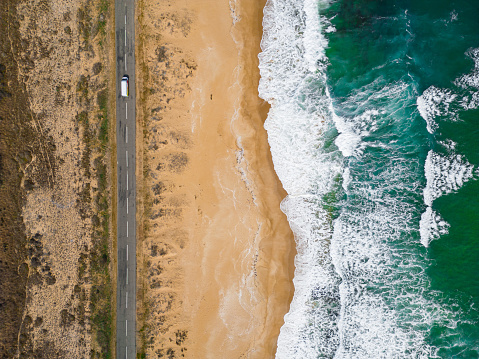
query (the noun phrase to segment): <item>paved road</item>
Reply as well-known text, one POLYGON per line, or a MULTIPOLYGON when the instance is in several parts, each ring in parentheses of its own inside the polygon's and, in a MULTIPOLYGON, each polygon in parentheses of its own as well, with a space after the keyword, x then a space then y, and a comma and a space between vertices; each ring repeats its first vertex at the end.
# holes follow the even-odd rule
POLYGON ((136 180, 135 175, 136 157, 135 148, 136 122, 135 105, 136 101, 135 84, 134 27, 134 0, 116 0, 115 6, 116 58, 116 74, 117 82, 116 86, 117 102, 116 110, 117 120, 117 160, 118 192, 117 225, 118 241, 117 296, 117 359, 128 358, 132 359, 136 358, 136 216, 136 180), (120 85, 121 78, 125 75, 129 75, 129 98, 121 98, 120 85))

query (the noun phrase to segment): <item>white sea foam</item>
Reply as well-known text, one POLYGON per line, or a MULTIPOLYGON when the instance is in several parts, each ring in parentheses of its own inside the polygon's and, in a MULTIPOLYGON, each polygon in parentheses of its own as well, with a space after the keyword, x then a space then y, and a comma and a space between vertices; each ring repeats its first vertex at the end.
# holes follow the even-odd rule
POLYGON ((277 358, 316 358, 318 354, 328 357, 332 357, 338 345, 338 339, 336 325, 339 301, 338 284, 338 278, 331 264, 331 259, 329 255, 330 225, 323 219, 328 217, 324 210, 318 210, 317 203, 311 202, 301 197, 288 196, 282 203, 282 209, 286 214, 296 238, 298 254, 295 259, 296 270, 294 279, 295 293, 278 340, 277 358))
POLYGON ((444 140, 446 141, 438 141, 438 143, 442 145, 446 150, 447 148, 448 152, 451 152, 455 150, 457 146, 457 143, 449 139, 444 140))
POLYGON ((397 199, 397 193, 403 190, 409 191, 417 186, 417 183, 402 184, 410 174, 410 165, 405 160, 396 164, 373 181, 357 183, 354 175, 350 173, 352 187, 356 198, 362 198, 360 207, 354 201, 334 222, 334 229, 331 245, 331 255, 335 269, 339 273, 342 280, 340 286, 341 310, 338 325, 340 345, 334 358, 427 358, 434 357, 436 349, 426 344, 427 331, 423 328, 448 317, 446 311, 433 301, 417 293, 417 288, 427 288, 429 284, 425 271, 426 267, 412 250, 390 245, 404 240, 405 233, 410 233, 416 230, 413 219, 415 209, 413 205, 397 199))
MULTIPOLYGON (((426 211, 422 214, 420 222, 420 230, 421 242, 426 248, 432 240, 437 239, 448 233, 450 225, 441 218, 432 208, 433 201, 440 196, 456 191, 466 182, 474 176, 473 167, 463 156, 455 154, 443 156, 430 150, 428 154, 424 168, 427 182, 424 191, 424 201, 427 206, 426 211)), ((458 87, 457 94, 449 89, 441 89, 431 86, 417 100, 418 110, 426 122, 428 132, 433 133, 438 127, 436 116, 448 116, 449 120, 458 120, 457 109, 469 110, 479 107, 479 59, 479 48, 468 50, 466 55, 474 60, 475 66, 472 72, 459 77, 453 83, 458 87)), ((447 139, 439 142, 449 153, 453 153, 457 145, 454 141, 447 139)))
POLYGON ((332 126, 328 110, 329 98, 323 93, 318 93, 318 84, 324 83, 324 49, 327 40, 321 35, 318 14, 318 4, 316 0, 295 1, 281 0, 269 0, 264 10, 262 52, 259 56, 261 76, 259 88, 260 96, 272 105, 265 124, 271 149, 275 169, 288 195, 282 203, 282 209, 286 214, 295 236, 298 253, 295 259, 294 297, 278 340, 277 358, 316 358, 319 354, 329 357, 333 356, 338 344, 338 338, 336 326, 339 302, 338 277, 332 266, 329 251, 331 228, 327 212, 321 208, 319 198, 330 190, 335 178, 342 170, 330 155, 317 151, 323 144, 323 134, 332 126))
POLYGON ((230 14, 234 25, 241 20, 241 16, 239 13, 236 0, 229 0, 230 14))
POLYGON ((331 103, 330 110, 335 126, 339 133, 335 141, 335 144, 342 153, 344 157, 349 157, 355 155, 360 155, 364 147, 361 144, 361 138, 368 135, 370 132, 368 127, 376 127, 370 125, 374 123, 373 118, 380 113, 376 110, 368 110, 358 116, 348 120, 335 114, 332 104, 331 103))
MULTIPOLYGON (((276 172, 288 194, 281 206, 295 235, 298 251, 295 261, 294 296, 278 339, 277 358, 349 358, 353 359, 380 358, 435 358, 437 349, 426 345, 427 329, 437 323, 454 326, 447 310, 422 294, 429 286, 422 254, 426 251, 415 243, 405 243, 404 238, 419 231, 416 206, 401 197, 405 193, 417 193, 421 178, 414 178, 411 168, 419 167, 419 160, 411 167, 414 157, 401 158, 401 151, 394 152, 394 142, 382 141, 369 142, 366 138, 379 127, 378 120, 394 126, 395 111, 403 110, 414 93, 408 85, 402 82, 388 84, 379 80, 363 91, 352 95, 349 102, 341 104, 348 116, 336 112, 326 87, 324 49, 327 43, 322 34, 335 30, 326 19, 318 16, 318 2, 314 0, 269 0, 264 10, 262 52, 259 56, 261 76, 259 88, 260 96, 272 105, 265 124, 276 172), (339 216, 333 221, 333 214, 322 199, 334 190, 347 192, 348 200, 341 204, 339 216), (364 158, 368 146, 391 152, 386 164, 375 163, 374 158, 364 158), (338 133, 335 143, 340 151, 323 152, 327 135, 334 126, 338 133), (390 105, 388 116, 373 107, 377 103, 386 103, 390 98, 399 99, 390 105), (359 174, 344 166, 349 161, 361 162, 359 174), (334 183, 339 174, 343 179, 342 184, 334 183)), ((435 224, 428 223, 439 232, 447 227, 434 215, 435 224)), ((319 6, 328 5, 320 1, 319 6)))
POLYGON ((349 168, 345 168, 343 172, 343 179, 342 186, 345 192, 348 193, 348 187, 350 184, 351 183, 350 170, 349 168))
POLYGON ((454 81, 454 85, 458 87, 454 90, 448 89, 443 89, 432 86, 425 90, 423 94, 417 98, 417 107, 421 116, 426 122, 428 132, 433 133, 438 129, 437 117, 446 117, 450 121, 458 121, 457 111, 460 109, 467 110, 474 109, 479 107, 479 74, 479 48, 466 51, 466 56, 470 57, 475 63, 474 69, 469 73, 459 77, 454 81))
MULTIPOLYGON (((463 184, 473 177, 473 166, 462 156, 453 154, 446 157, 434 152, 430 150, 427 157, 424 168, 427 183, 423 193, 424 201, 427 206, 426 211, 421 215, 420 226, 420 236, 422 244, 427 248, 432 240, 440 238, 441 235, 447 234, 450 225, 439 216, 432 208, 433 201, 443 195, 456 191, 463 186, 463 184)), ((447 148, 455 148, 454 142, 450 141, 445 144, 447 148)))
POLYGON ((473 93, 466 96, 463 96, 459 102, 459 106, 463 108, 461 109, 467 110, 474 109, 478 107, 479 107, 479 95, 478 91, 473 93))
POLYGON ((434 86, 430 86, 417 100, 417 105, 420 115, 426 121, 428 133, 433 134, 438 127, 438 125, 435 119, 438 116, 443 116, 450 115, 450 104, 455 100, 456 96, 450 90, 444 89, 440 89, 434 86))
POLYGON ((475 109, 479 107, 479 92, 477 91, 479 88, 479 48, 469 50, 466 54, 469 57, 475 62, 475 66, 472 72, 468 74, 462 76, 455 80, 454 84, 460 88, 466 90, 464 94, 458 104, 465 110, 475 109))
POLYGON ((473 176, 473 167, 462 155, 451 155, 446 157, 436 153, 431 150, 428 154, 425 164, 425 174, 427 182, 424 191, 424 201, 427 206, 432 206, 432 202, 437 198, 444 194, 447 194, 457 190, 473 176))
MULTIPOLYGON (((335 127, 339 133, 335 141, 336 145, 345 157, 360 156, 365 148, 369 146, 386 147, 385 143, 364 143, 362 139, 378 129, 378 125, 377 120, 380 116, 385 114, 385 110, 379 110, 371 107, 371 103, 382 102, 388 98, 398 98, 409 97, 411 92, 408 85, 401 81, 390 83, 385 83, 383 79, 378 79, 358 90, 357 90, 350 95, 348 101, 337 106, 346 109, 351 113, 356 114, 353 116, 345 117, 337 115, 332 102, 330 102, 329 108, 335 127)), ((393 109, 391 115, 398 110, 393 109)), ((329 91, 325 92, 329 97, 329 91)))
POLYGON ((336 145, 345 157, 352 156, 360 143, 361 139, 360 135, 355 132, 353 127, 343 118, 335 114, 332 104, 330 106, 330 110, 333 116, 333 120, 335 124, 336 129, 338 130, 339 134, 335 140, 336 145))
POLYGON ((441 235, 447 234, 449 229, 450 225, 445 221, 429 206, 428 206, 425 212, 421 215, 420 226, 420 236, 422 245, 427 248, 432 240, 440 238, 441 235))
POLYGON ((474 48, 466 52, 466 55, 471 58, 475 62, 475 66, 472 72, 459 77, 459 78, 454 81, 455 85, 462 88, 467 89, 471 87, 475 89, 479 89, 479 48, 474 48))

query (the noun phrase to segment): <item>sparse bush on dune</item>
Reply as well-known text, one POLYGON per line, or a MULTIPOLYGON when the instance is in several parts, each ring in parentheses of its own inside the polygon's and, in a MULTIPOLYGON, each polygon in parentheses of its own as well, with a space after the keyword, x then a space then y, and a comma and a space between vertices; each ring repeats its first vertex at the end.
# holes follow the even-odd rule
POLYGON ((108 90, 110 71, 110 48, 104 45, 110 42, 110 0, 78 0, 67 3, 57 0, 4 0, 0 4, 0 132, 3 143, 0 147, 0 243, 4 250, 0 252, 2 268, 0 282, 0 357, 44 358, 107 358, 112 357, 111 347, 113 331, 111 260, 110 115, 110 94, 108 90))

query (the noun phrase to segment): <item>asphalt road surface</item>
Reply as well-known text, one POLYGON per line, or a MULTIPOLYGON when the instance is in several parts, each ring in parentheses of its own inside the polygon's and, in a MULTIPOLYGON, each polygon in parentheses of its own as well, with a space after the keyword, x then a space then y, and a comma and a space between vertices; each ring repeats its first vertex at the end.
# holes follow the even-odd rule
POLYGON ((117 273, 117 333, 116 348, 117 358, 136 358, 136 203, 136 180, 135 176, 136 156, 135 138, 136 134, 136 119, 135 108, 136 98, 135 87, 134 0, 116 0, 115 6, 116 60, 116 86, 117 104, 116 108, 117 122, 117 172, 118 184, 117 231, 118 264, 117 273), (122 97, 120 89, 121 78, 125 75, 129 76, 129 97, 122 97))

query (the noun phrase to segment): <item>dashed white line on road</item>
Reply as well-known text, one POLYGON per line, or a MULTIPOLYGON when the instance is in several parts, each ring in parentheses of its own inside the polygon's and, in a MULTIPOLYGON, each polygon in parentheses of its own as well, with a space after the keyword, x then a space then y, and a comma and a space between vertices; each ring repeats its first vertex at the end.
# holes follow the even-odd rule
POLYGON ((128 128, 126 125, 125 138, 127 144, 128 142, 128 128))
POLYGON ((129 232, 128 234, 128 220, 126 224, 127 224, 126 226, 127 228, 127 239, 128 237, 129 232))
POLYGON ((129 200, 127 196, 127 202, 126 211, 128 215, 128 200, 129 200))
MULTIPOLYGON (((125 46, 126 48, 127 34, 127 30, 125 26, 125 46)), ((126 55, 125 53, 125 57, 126 59, 126 55)))
POLYGON ((125 26, 127 22, 127 16, 125 14, 125 26))
POLYGON ((128 180, 129 178, 129 174, 127 170, 126 183, 126 189, 128 192, 129 188, 129 184, 128 180))
POLYGON ((129 250, 128 252, 129 247, 127 243, 126 252, 126 259, 128 262, 128 256, 129 250))
MULTIPOLYGON (((127 66, 126 57, 126 53, 125 55, 124 61, 125 65, 125 73, 127 70, 127 66)), ((125 33, 125 43, 126 41, 126 31, 125 33)))
POLYGON ((127 107, 127 101, 125 104, 125 110, 126 120, 127 118, 127 112, 128 114, 127 107))
POLYGON ((128 169, 128 151, 126 151, 126 165, 128 169))
POLYGON ((128 358, 127 353, 127 345, 126 348, 126 354, 125 359, 127 359, 128 358))
POLYGON ((128 306, 128 292, 126 292, 126 309, 128 306))
POLYGON ((128 322, 126 319, 126 323, 124 324, 126 324, 125 329, 126 327, 126 337, 128 333, 128 322))
POLYGON ((126 284, 128 284, 128 268, 126 268, 126 284))

